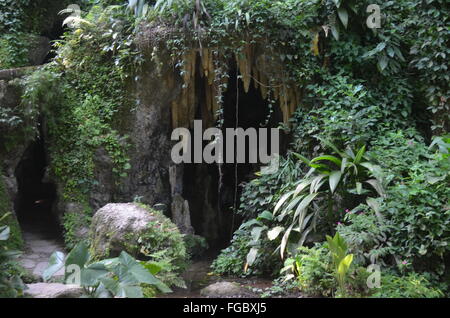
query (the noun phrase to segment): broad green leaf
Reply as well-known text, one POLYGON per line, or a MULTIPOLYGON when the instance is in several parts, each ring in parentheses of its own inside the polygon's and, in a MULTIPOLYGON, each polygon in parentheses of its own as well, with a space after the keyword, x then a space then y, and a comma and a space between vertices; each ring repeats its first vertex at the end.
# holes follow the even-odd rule
POLYGON ((383 55, 378 58, 378 64, 377 64, 380 71, 383 72, 386 68, 388 65, 389 60, 388 59, 385 55, 383 55))
POLYGON ((341 277, 344 277, 348 271, 348 270, 350 267, 353 260, 353 254, 349 254, 344 258, 342 260, 339 264, 338 268, 338 272, 341 277))
POLYGON ((329 178, 329 182, 331 193, 334 193, 340 181, 342 175, 341 171, 334 171, 330 174, 329 178))
POLYGON ((144 296, 142 290, 139 286, 131 284, 123 283, 119 283, 117 289, 116 297, 129 298, 143 298, 144 296))
POLYGON ((258 225, 262 226, 263 224, 258 220, 256 219, 252 219, 244 223, 240 226, 240 229, 245 229, 249 227, 254 225, 258 225))
POLYGON ((378 180, 374 179, 372 179, 365 181, 365 182, 371 185, 381 197, 385 197, 385 194, 384 189, 378 180))
POLYGON ((253 242, 255 242, 259 241, 262 231, 266 228, 264 227, 254 227, 253 229, 252 227, 251 234, 253 242))
POLYGON ((89 260, 90 256, 89 252, 88 247, 84 242, 77 244, 68 255, 65 264, 67 266, 74 264, 79 266, 81 270, 89 260))
POLYGON ((338 9, 338 15, 341 21, 345 28, 347 28, 348 24, 348 13, 346 9, 341 7, 341 8, 338 9))
POLYGON ((320 176, 315 177, 311 183, 310 189, 310 193, 314 193, 318 191, 322 185, 323 184, 322 180, 327 176, 323 174, 319 175, 320 176))
POLYGON ((268 231, 267 236, 270 241, 271 241, 275 240, 284 229, 284 227, 280 226, 276 226, 278 227, 272 228, 272 229, 268 231))
POLYGON ((276 213, 280 208, 289 198, 291 196, 294 194, 294 191, 290 191, 282 196, 280 200, 278 201, 274 209, 274 214, 273 212, 274 216, 276 213))
POLYGON ((257 219, 259 220, 264 219, 269 221, 273 220, 273 214, 271 212, 267 211, 263 211, 262 213, 258 215, 257 219))
POLYGON ((94 263, 89 265, 81 270, 81 285, 86 287, 90 286, 94 286, 98 283, 99 279, 105 276, 109 273, 109 271, 103 263, 97 262, 99 263, 94 263))
POLYGON ((297 207, 294 217, 295 218, 302 212, 300 211, 306 210, 312 201, 316 198, 319 193, 314 193, 307 195, 300 203, 297 207))
POLYGON ((324 160, 330 161, 334 163, 338 166, 341 166, 342 162, 343 161, 334 156, 330 155, 323 155, 325 156, 320 156, 315 158, 311 160, 311 164, 312 163, 319 161, 324 160))
POLYGON ((141 262, 141 265, 145 267, 152 275, 156 275, 163 269, 159 264, 152 262, 141 262))
POLYGON ((333 23, 332 25, 331 23, 330 29, 332 34, 336 41, 339 41, 339 25, 337 23, 333 23))
POLYGON ((258 248, 252 247, 246 257, 247 263, 250 266, 252 266, 256 259, 258 252, 258 248))
POLYGON ((354 162, 355 164, 359 164, 361 160, 362 159, 366 149, 366 148, 365 144, 358 152, 355 157, 354 162))
POLYGON ((293 210, 296 205, 297 207, 298 202, 303 199, 305 195, 301 195, 296 197, 291 201, 289 203, 284 210, 288 213, 293 210))
POLYGON ((44 271, 42 275, 44 282, 49 280, 52 276, 62 268, 64 267, 64 257, 65 257, 64 253, 57 251, 50 256, 49 262, 47 267, 44 271))
POLYGON ((3 226, 1 227, 0 228, 0 240, 4 241, 8 240, 8 239, 10 235, 10 227, 8 226, 3 226))
MULTIPOLYGON (((163 292, 171 292, 170 288, 169 288, 158 279, 151 274, 151 273, 132 257, 123 250, 119 257, 121 264, 125 266, 127 270, 126 274, 131 276, 139 283, 144 283, 156 286, 163 292)), ((119 280, 123 279, 126 280, 128 279, 124 277, 119 277, 119 280)))
POLYGON ((306 179, 308 180, 304 180, 298 184, 295 190, 294 195, 295 196, 296 196, 300 193, 310 185, 313 179, 306 179))
POLYGON ((289 237, 293 227, 293 223, 287 230, 283 236, 280 247, 280 252, 282 260, 284 258, 284 254, 288 241, 289 237))

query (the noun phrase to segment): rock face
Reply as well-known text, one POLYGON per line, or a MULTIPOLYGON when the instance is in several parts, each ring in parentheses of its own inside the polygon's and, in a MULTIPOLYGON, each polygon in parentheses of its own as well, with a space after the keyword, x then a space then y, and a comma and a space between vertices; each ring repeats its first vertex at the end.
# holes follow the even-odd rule
POLYGON ((237 283, 231 282, 218 282, 208 286, 201 290, 201 296, 209 298, 232 298, 249 297, 254 296, 252 293, 237 283))
POLYGON ((96 212, 93 218, 91 226, 91 233, 92 245, 95 255, 100 256, 118 256, 122 250, 130 251, 130 247, 138 244, 132 239, 146 231, 149 222, 156 220, 155 216, 151 214, 148 210, 133 203, 120 203, 116 204, 108 204, 96 212))
POLYGON ((25 292, 25 294, 34 298, 80 298, 84 294, 82 288, 78 286, 74 285, 66 285, 58 283, 36 283, 27 285, 28 289, 25 292))
POLYGON ((39 65, 43 64, 51 49, 50 39, 46 37, 41 36, 37 36, 31 40, 30 47, 28 54, 28 57, 30 65, 39 65))
POLYGON ((33 113, 34 111, 21 105, 21 98, 22 90, 18 81, 23 76, 25 72, 33 68, 19 68, 21 69, 0 70, 0 188, 5 190, 0 192, 0 208, 3 206, 7 210, 0 212, 0 218, 4 212, 14 212, 14 208, 15 202, 18 196, 18 183, 16 177, 16 169, 34 136, 31 132, 37 124, 37 120, 32 118, 24 118, 23 114, 28 113, 33 113), (14 118, 22 120, 16 123, 8 121, 8 118, 14 118))

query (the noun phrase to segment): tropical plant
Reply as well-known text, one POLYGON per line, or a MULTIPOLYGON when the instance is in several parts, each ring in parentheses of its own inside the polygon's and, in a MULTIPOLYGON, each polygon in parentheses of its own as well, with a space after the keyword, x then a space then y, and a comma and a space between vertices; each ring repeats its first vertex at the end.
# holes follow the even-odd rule
MULTIPOLYGON (((349 148, 342 152, 329 142, 323 141, 340 157, 329 155, 323 155, 310 160, 299 154, 293 154, 310 167, 309 172, 296 184, 294 189, 287 192, 278 201, 273 212, 273 217, 279 222, 285 222, 288 218, 287 227, 277 226, 269 230, 267 234, 270 240, 274 240, 283 232, 283 236, 279 247, 282 258, 286 249, 292 231, 297 232, 300 237, 297 243, 300 247, 304 243, 307 237, 315 228, 321 209, 316 202, 321 198, 326 202, 328 213, 328 223, 332 224, 334 216, 333 211, 334 196, 338 191, 343 194, 352 192, 358 195, 365 195, 371 192, 363 188, 363 182, 369 184, 381 197, 385 197, 385 182, 382 177, 382 172, 379 167, 364 160, 365 146, 361 147, 356 154, 349 148), (367 179, 370 174, 375 178, 367 179), (350 189, 352 185, 354 189, 350 189)), ((372 198, 367 198, 367 203, 378 210, 377 201, 372 198)))
POLYGON ((88 296, 101 298, 108 297, 135 298, 142 298, 144 295, 142 289, 142 285, 150 285, 164 293, 171 292, 171 289, 154 276, 162 269, 155 263, 149 264, 140 262, 136 260, 123 250, 119 257, 91 263, 91 257, 87 245, 83 243, 79 243, 66 257, 62 252, 56 252, 52 254, 49 261, 49 265, 43 274, 44 281, 49 280, 56 272, 65 266, 65 274, 64 281, 67 283, 76 284, 82 287, 88 296))
POLYGON ((327 235, 326 237, 328 245, 327 246, 331 253, 331 254, 335 277, 338 283, 340 295, 345 297, 346 293, 345 282, 351 265, 353 261, 353 254, 347 254, 348 247, 345 241, 339 234, 337 231, 333 238, 327 235))
POLYGON ((314 297, 320 296, 331 297, 335 289, 336 283, 333 273, 332 264, 330 260, 330 251, 321 243, 317 243, 312 247, 307 247, 303 246, 297 249, 292 257, 286 259, 284 263, 284 267, 281 271, 281 274, 284 274, 284 280, 290 280, 295 278, 302 293, 314 297))

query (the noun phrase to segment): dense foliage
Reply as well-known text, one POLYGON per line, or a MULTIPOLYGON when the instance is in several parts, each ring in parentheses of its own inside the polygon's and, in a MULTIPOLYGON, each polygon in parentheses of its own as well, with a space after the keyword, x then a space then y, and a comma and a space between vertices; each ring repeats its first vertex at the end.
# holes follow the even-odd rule
MULTIPOLYGON (((258 44, 275 60, 282 61, 282 69, 273 70, 285 81, 301 86, 301 103, 284 129, 291 142, 276 174, 259 175, 243 187, 238 213, 246 220, 234 234, 231 244, 213 263, 215 273, 237 275, 268 275, 294 279, 301 292, 313 296, 440 297, 448 293, 450 246, 450 156, 449 126, 450 122, 448 57, 449 53, 448 5, 445 0, 356 1, 352 0, 220 0, 96 1, 82 1, 86 12, 75 20, 77 27, 67 31, 56 45, 57 55, 51 63, 30 75, 24 83, 24 105, 39 106, 39 111, 47 117, 50 143, 51 172, 63 185, 64 200, 82 203, 86 211, 81 219, 65 218, 66 242, 73 247, 78 241, 73 229, 89 221, 91 210, 86 196, 95 184, 94 172, 96 151, 102 147, 113 162, 115 181, 120 182, 130 168, 127 136, 120 131, 126 113, 134 108, 128 89, 147 52, 138 42, 147 36, 153 62, 159 65, 169 60, 182 77, 187 73, 185 55, 193 48, 212 48, 215 59, 215 81, 219 83, 216 97, 220 104, 227 86, 223 79, 229 77, 228 61, 251 44, 258 44), (369 287, 369 265, 381 265, 381 286, 369 287), (374 28, 366 23, 371 14, 367 7, 374 4, 379 5, 381 26, 374 28), (166 32, 152 32, 157 25, 166 32)), ((27 39, 39 29, 39 14, 24 8, 32 2, 2 0, 0 7, 0 69, 27 65, 27 39)), ((181 270, 183 265, 166 261, 177 257, 165 246, 170 236, 145 237, 150 242, 145 252, 169 272, 181 270), (154 246, 162 247, 169 255, 155 253, 154 246)), ((274 79, 267 84, 270 107, 278 107, 274 94, 274 79)), ((3 111, 0 115, 0 124, 10 121, 13 125, 16 114, 3 111)), ((217 126, 223 124, 223 118, 218 116, 217 126)), ((184 245, 176 253, 185 255, 184 245)))

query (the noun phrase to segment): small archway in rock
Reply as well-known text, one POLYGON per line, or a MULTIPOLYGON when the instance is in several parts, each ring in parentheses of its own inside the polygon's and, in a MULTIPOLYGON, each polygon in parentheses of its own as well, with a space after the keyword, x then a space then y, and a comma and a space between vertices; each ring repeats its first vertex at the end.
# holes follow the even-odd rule
POLYGON ((45 181, 45 174, 47 162, 44 139, 38 137, 35 141, 31 142, 22 157, 16 169, 15 174, 18 185, 18 194, 15 203, 15 209, 21 228, 24 233, 33 233, 38 234, 42 238, 55 239, 59 240, 62 236, 62 232, 56 216, 53 212, 53 208, 56 198, 56 187, 53 183, 45 181))

